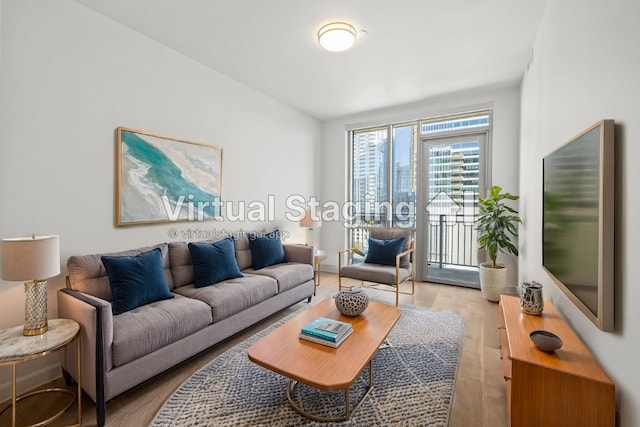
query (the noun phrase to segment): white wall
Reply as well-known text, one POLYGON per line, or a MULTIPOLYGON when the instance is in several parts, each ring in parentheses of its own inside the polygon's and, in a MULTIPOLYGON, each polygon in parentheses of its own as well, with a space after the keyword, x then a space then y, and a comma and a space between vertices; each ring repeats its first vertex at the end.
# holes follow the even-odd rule
MULTIPOLYGON (((462 92, 397 107, 374 111, 323 122, 322 129, 322 202, 334 201, 342 204, 347 200, 348 188, 347 176, 348 166, 348 142, 345 135, 347 127, 358 125, 366 126, 393 123, 456 113, 484 108, 493 108, 493 124, 491 170, 492 184, 502 186, 504 190, 513 193, 518 193, 519 119, 519 89, 515 84, 510 87, 489 89, 488 88, 462 92)), ((337 252, 346 246, 346 235, 344 226, 339 222, 323 223, 321 230, 321 245, 330 257, 321 266, 330 271, 337 271, 337 252)), ((517 278, 516 258, 500 254, 498 259, 509 266, 509 279, 514 285, 517 278)))
POLYGON ((635 0, 621 0, 606 3, 595 0, 569 0, 549 3, 534 46, 533 62, 523 81, 522 98, 520 177, 524 225, 521 229, 520 275, 522 279, 542 281, 546 298, 551 298, 592 351, 616 384, 620 426, 640 426, 640 371, 634 368, 640 348, 640 311, 637 307, 640 300, 636 264, 640 258, 640 247, 637 243, 640 233, 637 211, 640 206, 640 195, 636 187, 640 179, 640 169, 637 164, 640 157, 640 103, 637 98, 640 93, 640 58, 637 47, 640 36, 640 4, 635 0), (617 170, 616 175, 616 240, 615 333, 601 332, 571 304, 541 268, 541 161, 544 156, 592 124, 601 119, 614 119, 616 123, 617 170))
MULTIPOLYGON (((284 199, 291 194, 312 195, 315 191, 321 128, 319 122, 69 0, 1 0, 0 145, 0 238, 35 234, 60 234, 63 274, 49 281, 49 318, 57 317, 56 290, 64 286, 64 264, 70 255, 120 250, 172 240, 167 233, 173 226, 181 232, 194 227, 206 231, 260 227, 265 224, 216 222, 149 225, 118 228, 114 226, 115 158, 115 128, 121 125, 168 136, 223 146, 223 201, 266 201, 269 194, 276 196, 276 223, 293 234, 290 240, 305 241, 304 230, 284 220, 284 199)), ((0 281, 0 329, 20 325, 25 321, 22 283, 0 281)), ((56 356, 42 363, 35 363, 22 373, 36 371, 22 386, 27 387, 59 374, 56 356)), ((9 381, 8 370, 0 370, 1 401, 9 381)))

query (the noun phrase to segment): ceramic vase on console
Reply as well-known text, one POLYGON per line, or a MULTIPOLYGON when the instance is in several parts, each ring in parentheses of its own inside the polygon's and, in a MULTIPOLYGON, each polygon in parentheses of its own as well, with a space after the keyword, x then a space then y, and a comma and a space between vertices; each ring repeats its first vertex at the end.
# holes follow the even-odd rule
POLYGON ((335 297, 335 303, 337 308, 340 313, 346 316, 354 317, 359 315, 367 308, 369 300, 368 296, 362 288, 353 287, 349 288, 344 288, 337 293, 335 297))
POLYGON ((524 282, 521 284, 520 295, 520 303, 521 309, 524 313, 532 315, 541 315, 544 307, 542 292, 542 285, 537 282, 533 281, 531 282, 524 282))

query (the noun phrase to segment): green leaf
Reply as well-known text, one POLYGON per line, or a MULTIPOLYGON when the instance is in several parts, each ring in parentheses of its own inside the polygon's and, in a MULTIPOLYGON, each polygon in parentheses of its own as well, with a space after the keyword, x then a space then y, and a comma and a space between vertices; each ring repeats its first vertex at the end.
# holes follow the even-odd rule
POLYGON ((354 248, 353 246, 352 251, 355 253, 360 256, 365 256, 365 253, 355 247, 354 248))
POLYGON ((498 186, 492 186, 488 197, 479 199, 479 208, 480 214, 477 223, 476 229, 478 232, 478 244, 479 248, 485 250, 495 268, 498 252, 509 253, 516 256, 518 255, 518 249, 511 241, 509 236, 517 237, 518 233, 518 228, 517 224, 521 223, 517 210, 503 203, 503 199, 514 201, 519 199, 519 196, 508 193, 502 193, 502 187, 498 186))

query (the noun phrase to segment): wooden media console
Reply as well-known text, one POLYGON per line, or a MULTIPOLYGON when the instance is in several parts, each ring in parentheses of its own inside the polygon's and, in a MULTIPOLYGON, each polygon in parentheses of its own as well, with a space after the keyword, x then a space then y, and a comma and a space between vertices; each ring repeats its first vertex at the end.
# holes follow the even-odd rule
POLYGON ((518 297, 502 295, 499 304, 499 324, 500 356, 502 360, 510 427, 547 426, 613 427, 615 423, 615 385, 593 357, 587 348, 550 301, 545 301, 542 316, 536 316, 522 313, 518 297), (528 335, 535 330, 547 330, 562 338, 563 346, 555 352, 547 353, 536 348, 528 335))

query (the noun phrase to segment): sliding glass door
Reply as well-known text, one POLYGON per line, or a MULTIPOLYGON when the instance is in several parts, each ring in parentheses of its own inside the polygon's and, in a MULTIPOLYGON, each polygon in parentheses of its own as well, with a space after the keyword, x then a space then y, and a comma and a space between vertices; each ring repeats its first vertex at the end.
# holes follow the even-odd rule
POLYGON ((422 250, 420 254, 421 280, 479 288, 478 270, 476 221, 478 213, 478 198, 484 188, 483 165, 486 142, 486 132, 451 136, 426 138, 421 139, 422 149, 422 174, 419 181, 425 205, 419 229, 422 250))
POLYGON ((367 251, 368 229, 374 227, 400 227, 413 230, 416 244, 415 263, 417 279, 436 282, 478 287, 478 263, 475 225, 479 194, 483 194, 487 173, 485 162, 491 126, 491 113, 488 109, 458 114, 349 130, 350 188, 349 200, 352 204, 352 215, 346 227, 348 245, 367 251))

